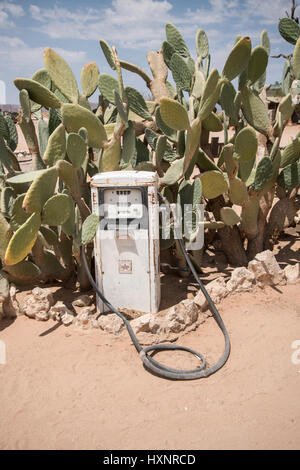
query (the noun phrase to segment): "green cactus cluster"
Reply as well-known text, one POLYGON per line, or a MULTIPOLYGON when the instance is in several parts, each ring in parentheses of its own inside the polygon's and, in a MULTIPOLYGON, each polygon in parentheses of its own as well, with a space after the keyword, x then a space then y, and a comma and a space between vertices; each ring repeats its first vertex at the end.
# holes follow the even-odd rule
MULTIPOLYGON (((32 169, 27 172, 21 168, 14 153, 18 143, 16 126, 9 115, 0 114, 0 241, 1 275, 20 284, 54 280, 67 280, 76 274, 82 288, 90 287, 82 266, 81 250, 86 249, 89 261, 92 253, 92 240, 99 220, 91 214, 89 179, 97 172, 123 170, 157 171, 161 192, 170 203, 177 202, 184 212, 187 204, 192 214, 190 227, 183 227, 185 241, 193 241, 202 223, 205 230, 219 236, 224 251, 232 263, 243 264, 257 251, 261 251, 268 242, 263 236, 276 191, 283 197, 298 200, 300 141, 299 136, 281 152, 280 141, 283 130, 295 107, 291 92, 286 93, 279 106, 275 121, 270 121, 263 95, 270 45, 266 31, 262 32, 259 45, 253 48, 249 37, 237 37, 220 73, 215 69, 210 70, 210 55, 208 39, 204 31, 199 29, 195 37, 197 57, 193 59, 181 34, 175 26, 168 22, 160 51, 147 53, 151 76, 136 65, 119 58, 116 49, 101 39, 100 46, 114 75, 100 73, 96 63, 92 62, 83 67, 80 78, 82 92, 70 67, 58 53, 48 47, 44 53, 45 68, 39 70, 30 78, 15 78, 15 85, 19 89, 20 103, 18 122, 32 157, 32 169), (136 73, 145 82, 154 98, 148 102, 137 89, 124 85, 122 69, 136 73), (220 147, 217 158, 210 153, 209 133, 222 131, 224 135, 224 145, 220 147), (196 216, 197 204, 205 204, 206 218, 200 223, 196 216), (88 99, 99 90, 98 107, 92 110, 88 99), (258 135, 265 141, 264 155, 258 160, 258 135), (48 109, 48 121, 43 117, 42 108, 48 109), (234 129, 234 137, 228 138, 229 127, 234 129), (238 84, 236 89, 232 82, 235 78, 238 84)), ((185 264, 174 236, 175 226, 171 220, 170 239, 161 239, 161 250, 170 249, 180 267, 185 264)), ((297 39, 291 69, 285 72, 300 78, 300 43, 297 39)), ((194 265, 200 270, 202 250, 189 252, 194 265)))

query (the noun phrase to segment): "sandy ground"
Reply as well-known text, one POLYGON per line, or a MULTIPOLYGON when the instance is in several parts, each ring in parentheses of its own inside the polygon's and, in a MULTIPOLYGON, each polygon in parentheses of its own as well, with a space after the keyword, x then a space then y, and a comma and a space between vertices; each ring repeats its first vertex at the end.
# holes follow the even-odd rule
MULTIPOLYGON (((0 366, 0 449, 292 449, 300 449, 300 364, 292 363, 292 343, 300 339, 300 284, 280 287, 261 289, 228 297, 218 306, 229 333, 232 347, 230 358, 225 367, 209 378, 191 382, 179 382, 169 381, 153 376, 145 370, 126 333, 116 337, 100 330, 85 330, 61 326, 52 321, 40 322, 21 316, 12 322, 1 320, 0 325, 0 340, 6 343, 7 362, 0 366)), ((223 352, 223 337, 214 320, 210 318, 196 330, 182 336, 178 342, 205 354, 209 364, 214 364, 223 352)), ((162 310, 194 294, 195 286, 191 278, 182 280, 171 274, 162 276, 162 310)), ((282 268, 288 263, 293 264, 300 261, 300 227, 288 230, 274 250, 282 268)), ((222 274, 227 279, 232 268, 226 264, 221 254, 208 250, 204 257, 203 283, 222 274)), ((197 366, 197 361, 193 356, 177 352, 159 354, 159 360, 173 367, 190 369, 197 366)), ((74 292, 55 286, 55 300, 64 299, 69 302, 74 298, 74 292)), ((26 291, 18 293, 19 301, 25 295, 26 291)))
MULTIPOLYGON (((0 396, 0 449, 279 449, 294 449, 300 447, 300 365, 294 365, 291 360, 293 341, 300 340, 300 285, 276 289, 269 288, 226 298, 221 305, 220 311, 230 334, 232 349, 228 364, 216 374, 206 379, 190 382, 172 382, 155 377, 144 370, 137 354, 127 337, 117 338, 98 330, 80 331, 62 326, 46 335, 40 336, 54 326, 54 322, 41 323, 21 316, 13 324, 1 323, 1 338, 7 346, 7 364, 0 366, 1 381, 0 396)), ((210 364, 222 354, 223 340, 214 320, 211 318, 197 330, 182 337, 180 343, 206 353, 210 364)), ((165 353, 160 355, 160 359, 175 367, 195 367, 197 360, 182 353, 165 353)))
MULTIPOLYGON (((127 335, 118 338, 99 330, 81 330, 71 326, 67 328, 50 321, 44 323, 19 316, 14 322, 0 321, 0 340, 5 342, 7 359, 6 364, 0 364, 0 449, 256 449, 300 449, 300 364, 296 365, 292 362, 292 343, 300 338, 300 283, 230 296, 218 306, 229 332, 232 348, 229 360, 223 369, 209 378, 191 382, 176 382, 163 380, 146 372, 127 335)), ((211 365, 223 352, 223 337, 213 319, 210 318, 195 331, 182 336, 178 342, 204 353, 211 365)), ((163 295, 161 308, 165 309, 194 293, 194 284, 191 279, 180 281, 176 276, 166 275, 162 281, 163 295)), ((274 250, 282 267, 288 262, 292 264, 300 261, 299 236, 288 234, 274 250)), ((208 250, 205 255, 203 280, 207 281, 221 274, 228 278, 231 269, 220 255, 208 250)), ((173 367, 184 368, 196 367, 196 359, 183 353, 161 353, 159 359, 173 367)), ((299 126, 288 126, 285 131, 285 139, 298 132, 299 126)), ((70 300, 74 293, 61 290, 60 296, 70 300)))

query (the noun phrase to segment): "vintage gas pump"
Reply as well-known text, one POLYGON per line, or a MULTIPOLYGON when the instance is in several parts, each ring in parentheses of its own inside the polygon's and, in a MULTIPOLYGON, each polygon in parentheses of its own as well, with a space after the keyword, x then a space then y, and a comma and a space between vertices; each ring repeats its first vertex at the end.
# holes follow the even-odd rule
MULTIPOLYGON (((141 171, 116 171, 96 174, 91 181, 92 203, 92 211, 100 217, 100 221, 94 243, 96 282, 103 295, 114 305, 120 309, 127 308, 149 313, 154 313, 158 311, 160 300, 159 230, 159 209, 157 191, 157 176, 155 172, 141 171)), ((97 312, 102 313, 109 310, 98 296, 97 297, 97 312)))
POLYGON ((187 264, 196 281, 207 300, 213 317, 224 335, 225 347, 223 354, 214 365, 208 366, 204 356, 191 348, 171 343, 155 344, 143 348, 139 342, 128 319, 120 310, 126 308, 155 314, 159 309, 160 297, 159 229, 159 213, 158 194, 164 201, 164 196, 157 191, 157 173, 141 171, 117 171, 97 174, 91 179, 92 211, 100 218, 94 242, 96 283, 89 269, 84 249, 82 250, 83 262, 89 279, 97 295, 97 309, 100 314, 110 311, 117 315, 122 320, 135 347, 146 369, 161 377, 176 380, 191 380, 207 377, 221 368, 226 362, 230 353, 230 342, 227 330, 219 313, 201 281, 185 248, 183 240, 179 238, 178 241, 187 264), (192 354, 199 359, 200 364, 196 369, 184 370, 171 368, 157 361, 154 357, 155 353, 176 350, 184 351, 192 354))

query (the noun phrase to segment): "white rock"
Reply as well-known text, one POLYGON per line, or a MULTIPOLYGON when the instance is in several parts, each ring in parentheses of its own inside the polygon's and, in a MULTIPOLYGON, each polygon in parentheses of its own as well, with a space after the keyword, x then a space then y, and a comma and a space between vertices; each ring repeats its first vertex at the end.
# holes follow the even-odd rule
POLYGON ((89 314, 84 312, 82 313, 80 313, 76 318, 76 324, 79 325, 87 325, 89 322, 89 314))
POLYGON ((167 312, 165 316, 161 316, 157 315, 154 321, 150 320, 149 324, 149 328, 151 333, 161 334, 172 333, 177 333, 184 330, 189 326, 197 321, 198 317, 198 308, 194 301, 189 299, 187 299, 182 301, 178 304, 170 308, 167 312))
POLYGON ((300 263, 295 264, 297 265, 287 265, 284 269, 284 274, 288 284, 292 284, 296 283, 300 281, 300 263))
MULTIPOLYGON (((229 292, 226 286, 225 278, 221 276, 208 283, 205 287, 208 293, 212 299, 214 303, 218 303, 227 296, 229 292)), ((194 301, 203 312, 208 306, 208 302, 205 297, 201 290, 199 290, 198 294, 195 296, 194 301)))
POLYGON ((170 309, 166 317, 167 325, 168 323, 168 328, 170 332, 178 332, 183 330, 187 327, 196 322, 198 318, 198 309, 196 305, 193 300, 187 299, 179 303, 174 309, 170 309))
POLYGON ((218 303, 229 294, 226 285, 225 279, 221 276, 212 281, 206 285, 206 288, 213 301, 216 303, 218 303))
POLYGON ((100 328, 106 331, 114 334, 118 334, 123 330, 125 325, 124 324, 122 320, 115 314, 104 314, 106 315, 101 315, 98 319, 98 321, 100 328))
POLYGON ((93 328, 100 328, 99 322, 98 319, 94 318, 96 317, 91 317, 89 321, 90 327, 93 328))
POLYGON ((34 318, 39 321, 46 321, 48 320, 50 316, 49 317, 49 312, 46 311, 41 309, 40 311, 39 309, 39 311, 35 313, 35 317, 34 318))
POLYGON ((73 314, 65 313, 61 316, 61 320, 64 325, 67 326, 73 323, 74 319, 75 318, 73 314))
POLYGON ((73 306, 83 307, 90 306, 92 302, 91 298, 87 295, 81 295, 74 301, 72 303, 73 306))
POLYGON ((206 299, 206 298, 201 290, 200 289, 198 293, 194 298, 194 302, 203 312, 208 306, 208 302, 206 299))
POLYGON ((154 334, 158 331, 161 325, 162 319, 162 315, 152 314, 149 323, 149 331, 154 334))
POLYGON ((226 286, 229 292, 233 292, 234 291, 238 292, 247 291, 251 289, 255 280, 255 276, 253 272, 244 267, 240 267, 236 268, 232 271, 230 280, 227 282, 226 286))
POLYGON ((254 259, 248 263, 248 270, 252 272, 254 274, 256 282, 260 285, 267 285, 271 284, 271 277, 266 268, 264 264, 260 261, 258 261, 254 259))
POLYGON ((269 274, 274 275, 272 276, 276 275, 282 271, 273 253, 269 250, 265 250, 265 251, 258 253, 255 257, 256 260, 264 263, 269 274))
POLYGON ((46 300, 53 305, 54 303, 53 296, 51 290, 49 289, 37 287, 32 290, 32 294, 36 300, 46 300))
POLYGON ((258 284, 262 286, 265 285, 282 285, 286 283, 285 276, 283 271, 280 267, 273 253, 269 250, 266 250, 257 254, 254 259, 248 265, 248 270, 252 271, 258 284))
POLYGON ((90 306, 82 308, 82 311, 81 309, 80 314, 85 314, 89 315, 93 314, 94 308, 93 306, 90 306))
POLYGON ((32 290, 31 294, 26 296, 22 307, 22 312, 26 315, 31 318, 35 318, 37 316, 37 320, 47 320, 49 317, 49 311, 51 307, 54 303, 53 296, 49 289, 44 289, 37 287, 32 290))
POLYGON ((134 319, 130 322, 130 323, 133 330, 136 334, 140 332, 148 332, 150 331, 149 327, 149 323, 153 314, 146 314, 134 319))
POLYGON ((59 301, 53 306, 52 306, 49 312, 49 317, 54 320, 59 321, 63 321, 62 319, 64 315, 71 315, 74 320, 74 315, 72 311, 66 306, 64 302, 60 301, 59 301))

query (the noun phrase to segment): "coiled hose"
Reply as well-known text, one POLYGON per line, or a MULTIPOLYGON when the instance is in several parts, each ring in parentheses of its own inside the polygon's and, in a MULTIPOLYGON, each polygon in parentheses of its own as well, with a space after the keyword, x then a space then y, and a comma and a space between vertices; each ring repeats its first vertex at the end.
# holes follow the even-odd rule
MULTIPOLYGON (((207 377, 218 371, 226 362, 230 353, 230 343, 229 336, 223 321, 216 307, 200 279, 185 249, 183 241, 179 237, 178 241, 188 266, 205 297, 208 302, 213 317, 223 333, 225 341, 225 346, 223 354, 217 362, 212 366, 208 367, 205 357, 201 354, 187 347, 173 344, 161 344, 153 345, 143 348, 139 342, 129 322, 122 313, 113 306, 110 303, 99 290, 92 276, 88 266, 84 249, 82 251, 83 262, 87 275, 92 286, 96 293, 109 309, 122 319, 128 331, 130 337, 146 369, 152 373, 163 378, 177 380, 192 380, 207 377), (155 360, 150 353, 156 353, 164 351, 173 351, 176 350, 181 350, 192 354, 198 358, 202 363, 200 367, 190 370, 186 370, 174 369, 164 365, 155 360)), ((165 202, 165 198, 159 193, 158 194, 165 202)))

